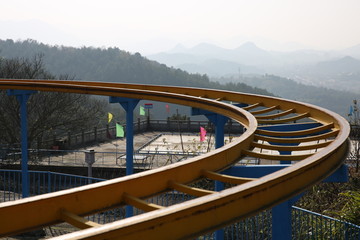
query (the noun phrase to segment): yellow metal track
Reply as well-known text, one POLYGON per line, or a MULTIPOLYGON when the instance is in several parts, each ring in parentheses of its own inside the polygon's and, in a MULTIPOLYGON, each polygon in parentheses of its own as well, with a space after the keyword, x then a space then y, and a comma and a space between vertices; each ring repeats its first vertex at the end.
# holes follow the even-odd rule
POLYGON ((348 137, 350 129, 345 119, 327 110, 311 105, 283 99, 228 91, 179 87, 110 83, 69 81, 23 80, 5 80, 0 80, 0 89, 19 89, 115 96, 160 101, 185 105, 208 110, 228 117, 242 124, 247 129, 243 135, 223 147, 203 155, 167 166, 112 180, 72 189, 0 204, 0 236, 6 236, 66 221, 84 229, 62 236, 58 239, 181 239, 192 238, 216 229, 271 207, 303 191, 310 186, 327 177, 341 165, 348 151, 348 137), (232 177, 216 173, 233 165, 248 155, 267 160, 296 161, 296 164, 258 179, 232 177), (147 212, 143 214, 111 223, 102 225, 87 221, 81 217, 116 207, 131 204, 147 212), (194 199, 167 207, 147 203, 144 199, 171 189, 177 189, 199 197, 194 199), (294 122, 300 120, 321 123, 321 127, 300 131, 278 132, 258 129, 259 124, 274 125, 294 122), (237 184, 237 186, 218 192, 195 188, 187 185, 201 178, 207 178, 237 184), (311 154, 282 155, 261 153, 262 149, 289 151, 288 147, 267 144, 266 141, 278 143, 296 143, 300 146, 293 151, 314 150, 311 154), (228 103, 229 101, 248 104, 243 110, 228 103), (313 143, 300 147, 310 141, 313 143), (310 133, 314 136, 304 136, 310 133))

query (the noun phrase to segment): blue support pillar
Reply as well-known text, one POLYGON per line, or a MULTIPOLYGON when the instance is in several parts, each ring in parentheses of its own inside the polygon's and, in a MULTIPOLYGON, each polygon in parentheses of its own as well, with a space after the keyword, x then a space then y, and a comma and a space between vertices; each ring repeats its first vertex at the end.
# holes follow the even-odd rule
MULTIPOLYGON (((215 126, 215 147, 216 149, 222 147, 224 144, 224 135, 225 135, 224 131, 224 127, 227 122, 229 118, 222 115, 210 112, 205 110, 194 108, 192 108, 192 115, 199 115, 201 114, 206 116, 210 122, 212 122, 215 126)), ((215 238, 216 240, 220 240, 224 239, 224 231, 225 230, 221 229, 215 232, 215 238)), ((224 185, 222 182, 216 181, 215 182, 215 191, 220 191, 224 189, 224 185)))
MULTIPOLYGON (((192 108, 192 115, 205 115, 209 121, 215 125, 215 147, 216 149, 221 147, 224 146, 224 138, 225 134, 224 129, 225 124, 228 122, 229 118, 222 115, 205 110, 196 108, 192 108)), ((220 240, 224 239, 224 231, 225 230, 221 229, 215 232, 215 238, 216 240, 220 240)), ((224 183, 217 181, 215 181, 215 191, 220 191, 224 189, 224 183)), ((241 104, 235 104, 235 106, 242 107, 246 106, 247 105, 241 104)))
MULTIPOLYGON (((304 194, 302 193, 284 202, 279 204, 272 208, 272 239, 291 240, 292 238, 292 224, 291 213, 292 207, 299 198, 304 194)), ((223 173, 229 175, 241 177, 258 178, 262 177, 266 175, 282 169, 291 165, 280 164, 282 165, 267 165, 245 166, 235 166, 231 168, 224 171, 223 173)), ((323 182, 347 182, 348 178, 347 171, 348 173, 348 168, 345 164, 340 167, 334 173, 324 180, 323 182)))
MULTIPOLYGON (((109 97, 109 102, 112 103, 118 103, 123 107, 126 112, 126 175, 129 175, 133 174, 133 159, 134 145, 133 141, 134 137, 133 130, 133 112, 140 100, 136 99, 117 97, 109 97)), ((133 207, 131 206, 126 206, 126 217, 130 217, 133 216, 133 207)))
POLYGON ((211 123, 212 122, 215 126, 215 148, 219 148, 223 146, 224 144, 224 127, 229 118, 222 115, 210 112, 209 111, 196 108, 192 108, 192 115, 205 115, 211 123))
MULTIPOLYGON (((204 114, 215 126, 215 147, 216 149, 221 147, 224 146, 224 138, 225 134, 224 131, 224 127, 229 118, 219 114, 211 113, 206 113, 204 114)), ((215 191, 220 191, 224 189, 224 185, 222 182, 216 181, 215 182, 215 191)), ((224 234, 220 235, 216 238, 217 240, 222 239, 223 239, 223 235, 224 234)), ((218 233, 220 230, 216 232, 218 233)))
MULTIPOLYGON (((215 125, 215 148, 219 148, 223 146, 224 146, 224 137, 225 133, 224 132, 224 128, 225 124, 229 121, 229 118, 222 115, 205 110, 196 108, 192 108, 191 113, 193 115, 202 115, 206 116, 209 121, 215 125)), ((241 107, 248 106, 245 104, 234 104, 234 106, 241 107)))
MULTIPOLYGON (((304 193, 302 193, 272 208, 272 239, 276 240, 277 239, 292 240, 292 206, 302 197, 304 193)), ((322 182, 347 182, 348 178, 347 171, 348 173, 348 168, 346 165, 342 165, 342 167, 340 168, 330 176, 322 182)))
POLYGON ((303 194, 301 194, 287 201, 281 203, 277 205, 272 208, 272 239, 277 240, 277 239, 286 240, 291 240, 292 238, 292 217, 291 210, 294 203, 299 199, 300 199, 303 194))
MULTIPOLYGON (((291 216, 291 208, 294 203, 303 195, 301 194, 289 200, 279 204, 272 208, 272 239, 282 239, 286 240, 287 239, 292 240, 292 230, 291 223, 292 225, 291 216)), ((296 131, 303 130, 315 127, 319 125, 319 123, 312 123, 310 124, 307 123, 303 124, 291 124, 279 125, 275 126, 277 131, 296 131)), ((280 155, 291 155, 292 151, 279 151, 280 155)), ((291 143, 289 144, 282 144, 280 145, 293 146, 297 146, 298 144, 291 143)), ((291 161, 283 161, 279 164, 291 164, 291 161)), ((271 130, 275 131, 274 126, 270 126, 265 130, 271 130)))
POLYGON ((224 135, 225 135, 224 131, 224 127, 227 122, 229 119, 229 118, 219 114, 211 113, 213 114, 205 114, 205 115, 215 126, 215 147, 216 149, 221 147, 224 146, 224 135))
MULTIPOLYGON (((215 147, 216 149, 221 147, 224 146, 224 127, 226 123, 228 120, 228 118, 222 115, 216 114, 205 114, 205 115, 215 126, 215 147)), ((223 240, 224 238, 224 229, 220 229, 215 232, 215 240, 223 240)), ((220 191, 224 190, 224 183, 219 181, 215 181, 215 191, 220 191)))
POLYGON ((24 198, 29 197, 30 192, 29 189, 29 184, 28 161, 28 138, 27 131, 28 133, 27 126, 27 102, 31 94, 36 93, 35 91, 21 90, 8 90, 7 93, 10 96, 16 96, 16 97, 20 104, 20 111, 21 133, 21 159, 22 181, 22 197, 24 198))

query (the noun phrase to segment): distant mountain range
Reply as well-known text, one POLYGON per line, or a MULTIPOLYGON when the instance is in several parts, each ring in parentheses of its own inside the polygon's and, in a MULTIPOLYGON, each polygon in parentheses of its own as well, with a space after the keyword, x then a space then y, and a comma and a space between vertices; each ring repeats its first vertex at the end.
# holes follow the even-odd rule
POLYGON ((307 64, 313 64, 321 61, 325 61, 346 56, 350 56, 354 58, 360 58, 360 44, 356 46, 339 51, 322 51, 307 49, 287 52, 273 51, 268 51, 260 48, 251 42, 247 42, 236 48, 230 49, 223 48, 212 44, 204 43, 199 44, 191 48, 187 48, 179 44, 169 51, 156 54, 148 55, 147 57, 160 62, 165 61, 173 66, 192 62, 193 63, 200 63, 205 60, 212 59, 216 59, 254 66, 262 64, 264 67, 269 66, 277 66, 307 64))
POLYGON ((273 74, 284 77, 293 79, 304 84, 324 86, 346 90, 359 91, 360 87, 346 86, 346 82, 357 83, 360 81, 360 44, 350 48, 339 51, 329 51, 301 50, 289 52, 267 51, 258 47, 254 43, 248 42, 234 49, 226 49, 211 44, 203 43, 190 48, 179 45, 169 51, 147 56, 147 58, 193 73, 207 74, 211 77, 232 76, 246 74, 273 74))
MULTIPOLYGON (((185 71, 149 60, 138 53, 132 54, 116 48, 101 48, 83 47, 79 48, 60 46, 51 46, 40 43, 34 40, 20 41, 9 40, 0 40, 0 63, 2 58, 26 58, 30 59, 39 54, 43 56, 42 60, 47 70, 55 75, 66 75, 71 78, 92 81, 106 81, 149 84, 192 86, 204 88, 222 89, 234 91, 253 93, 264 95, 276 95, 282 97, 314 104, 329 109, 346 116, 353 99, 360 99, 360 94, 354 91, 352 93, 343 91, 328 89, 332 82, 328 80, 328 85, 318 82, 317 85, 323 85, 327 87, 311 86, 299 83, 287 78, 272 75, 263 70, 265 65, 258 64, 257 66, 241 64, 230 60, 220 60, 221 52, 231 52, 232 50, 214 48, 211 52, 206 49, 212 49, 211 45, 204 44, 195 49, 199 55, 191 55, 192 50, 177 46, 173 51, 179 56, 186 56, 187 60, 207 64, 203 71, 223 72, 222 77, 209 79, 206 75, 190 74, 185 71), (214 56, 218 54, 219 58, 208 58, 204 55, 214 56), (232 71, 236 73, 224 77, 223 75, 232 71), (257 72, 262 74, 245 74, 245 70, 251 73, 257 72), (186 53, 177 53, 179 50, 186 53)), ((337 76, 342 77, 349 76, 342 84, 354 89, 357 87, 356 80, 350 78, 355 75, 360 61, 353 57, 340 57, 326 61, 320 61, 313 64, 293 66, 292 72, 289 66, 289 74, 294 74, 294 79, 300 81, 295 77, 299 77, 301 72, 310 76, 325 79, 324 68, 333 79, 337 76), (353 71, 353 75, 343 75, 349 71, 353 71)), ((233 57, 237 54, 241 56, 250 55, 254 52, 253 56, 264 56, 259 61, 254 57, 252 61, 267 62, 266 57, 272 56, 271 52, 259 49, 254 44, 250 43, 234 50, 233 57)), ((167 117, 164 102, 157 111, 153 108, 152 113, 160 116, 167 117)), ((183 114, 179 106, 171 106, 173 112, 177 109, 183 114)), ((340 80, 333 80, 334 84, 340 82, 340 80)), ((180 58, 172 60, 179 62, 180 58)))

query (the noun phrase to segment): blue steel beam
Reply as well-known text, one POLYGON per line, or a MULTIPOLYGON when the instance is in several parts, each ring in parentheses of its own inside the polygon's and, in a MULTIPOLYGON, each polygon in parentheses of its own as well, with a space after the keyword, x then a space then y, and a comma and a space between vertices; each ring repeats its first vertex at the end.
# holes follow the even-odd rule
MULTIPOLYGON (((240 177, 249 178, 259 178, 283 169, 287 167, 292 166, 291 164, 287 164, 287 165, 282 164, 280 165, 254 165, 238 166, 234 166, 230 168, 223 171, 222 174, 223 174, 240 177)), ((337 169, 334 173, 322 181, 325 182, 346 182, 348 181, 348 177, 347 172, 348 172, 348 168, 346 165, 342 165, 341 167, 337 169)))

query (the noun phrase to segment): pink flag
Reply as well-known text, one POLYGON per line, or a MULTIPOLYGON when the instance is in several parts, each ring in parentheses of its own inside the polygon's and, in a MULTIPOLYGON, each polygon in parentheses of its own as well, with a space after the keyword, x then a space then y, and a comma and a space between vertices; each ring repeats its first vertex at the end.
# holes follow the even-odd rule
POLYGON ((170 111, 169 105, 167 103, 165 107, 166 107, 166 112, 169 113, 170 111))
POLYGON ((200 128, 200 142, 206 141, 205 140, 206 132, 205 128, 201 127, 200 128))

